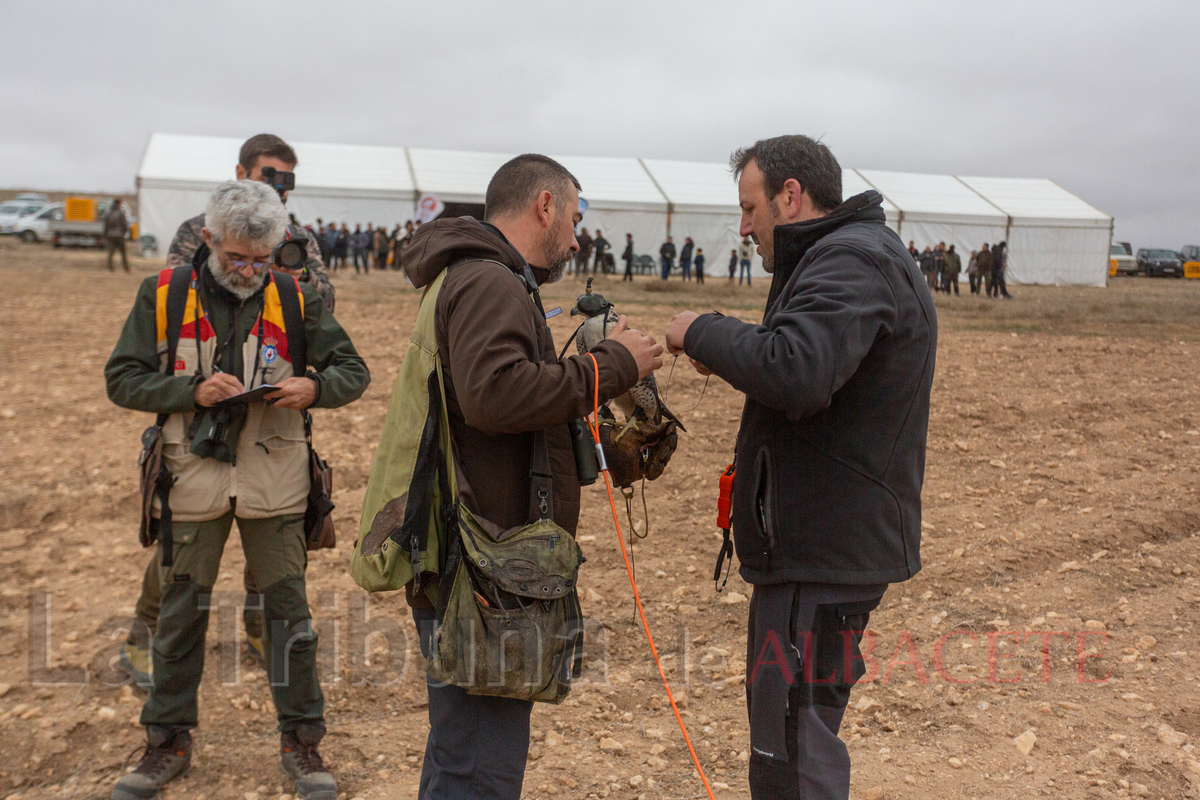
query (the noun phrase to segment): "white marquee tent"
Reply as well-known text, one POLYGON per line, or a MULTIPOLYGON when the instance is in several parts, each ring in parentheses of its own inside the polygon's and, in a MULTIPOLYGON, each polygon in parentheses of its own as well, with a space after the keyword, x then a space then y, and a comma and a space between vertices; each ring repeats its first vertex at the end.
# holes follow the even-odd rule
MULTIPOLYGON (((843 168, 844 197, 872 189, 882 193, 888 225, 920 248, 942 241, 955 244, 965 263, 970 252, 985 242, 1009 241, 1011 282, 1105 286, 1113 219, 1049 180, 932 175, 843 168)), ((636 253, 655 255, 666 236, 672 234, 678 249, 689 235, 707 257, 706 274, 723 275, 730 250, 740 241, 737 190, 725 164, 627 158, 556 156, 581 182, 589 207, 582 226, 603 231, 618 257, 624 247, 624 233, 633 233, 636 253)), ((372 222, 390 226, 412 217, 420 195, 431 194, 448 203, 482 204, 490 175, 512 155, 429 149, 293 142, 298 157, 297 188, 289 197, 289 209, 302 221, 372 222)), ((232 138, 155 134, 150 137, 138 171, 140 232, 157 237, 163 250, 181 221, 203 211, 209 193, 219 182, 233 178, 240 141, 232 138)), ((756 257, 754 274, 764 275, 756 257)))

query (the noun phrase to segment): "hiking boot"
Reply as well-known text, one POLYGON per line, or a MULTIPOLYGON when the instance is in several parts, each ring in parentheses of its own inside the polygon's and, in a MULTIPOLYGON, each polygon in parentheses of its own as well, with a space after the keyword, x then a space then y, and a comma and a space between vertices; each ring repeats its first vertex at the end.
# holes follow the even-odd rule
POLYGON ((122 645, 115 668, 130 676, 137 686, 147 691, 153 686, 152 671, 152 659, 149 647, 144 647, 132 642, 127 641, 122 645))
POLYGON ((281 767, 295 782, 297 799, 302 800, 337 800, 337 786, 336 781, 326 768, 316 746, 324 732, 302 727, 293 732, 284 732, 281 737, 281 767))
POLYGON ((191 763, 192 738, 187 731, 171 732, 155 728, 147 728, 147 740, 141 760, 134 770, 122 776, 115 785, 111 797, 115 800, 147 800, 157 795, 161 788, 177 776, 188 773, 191 763))

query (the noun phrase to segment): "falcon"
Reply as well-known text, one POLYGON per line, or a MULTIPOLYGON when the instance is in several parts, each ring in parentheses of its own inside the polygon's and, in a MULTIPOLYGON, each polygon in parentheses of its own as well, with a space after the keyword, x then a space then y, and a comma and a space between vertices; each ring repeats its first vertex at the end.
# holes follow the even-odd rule
MULTIPOLYGON (((637 382, 629 391, 610 401, 625 414, 625 424, 613 439, 616 443, 629 429, 636 429, 639 421, 657 426, 661 424, 664 417, 673 422, 682 430, 687 430, 666 406, 659 394, 655 378, 652 372, 637 382)), ((585 318, 575 334, 577 351, 581 356, 605 339, 618 322, 619 316, 612 305, 603 296, 592 291, 592 278, 589 277, 584 295, 579 296, 576 305, 571 309, 570 316, 581 316, 585 318)))

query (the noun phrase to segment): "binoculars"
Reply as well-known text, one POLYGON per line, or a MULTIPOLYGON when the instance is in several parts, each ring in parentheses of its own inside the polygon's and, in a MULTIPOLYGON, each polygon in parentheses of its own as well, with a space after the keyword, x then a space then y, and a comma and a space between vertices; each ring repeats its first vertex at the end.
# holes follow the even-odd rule
POLYGON ((206 410, 194 418, 188 432, 192 444, 189 452, 202 458, 212 458, 223 463, 234 463, 236 456, 236 444, 245 418, 244 411, 240 413, 229 408, 213 409, 206 410))

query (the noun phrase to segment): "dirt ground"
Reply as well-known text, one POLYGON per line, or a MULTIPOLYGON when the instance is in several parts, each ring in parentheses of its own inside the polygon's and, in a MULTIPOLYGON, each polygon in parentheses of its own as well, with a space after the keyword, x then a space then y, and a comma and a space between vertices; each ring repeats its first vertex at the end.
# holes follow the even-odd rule
MULTIPOLYGON (((1012 302, 938 296, 940 334, 924 498, 923 571, 891 589, 870 623, 871 672, 854 692, 842 731, 854 762, 855 798, 1200 797, 1200 711, 1195 627, 1200 619, 1200 480, 1200 282, 1129 278, 1104 289, 1015 287, 1012 302)), ((104 798, 143 736, 136 723, 142 700, 108 666, 130 618, 149 553, 137 546, 136 455, 149 416, 115 408, 105 397, 101 370, 141 281, 162 262, 134 259, 134 275, 105 272, 101 255, 0 241, 0 730, 0 798, 104 798)), ((336 274, 339 316, 373 371, 373 384, 359 403, 316 414, 316 446, 334 466, 339 547, 311 558, 308 590, 319 632, 330 733, 322 747, 346 798, 414 798, 427 725, 421 661, 402 596, 366 596, 347 573, 366 476, 419 297, 397 272, 362 276, 336 274)), ((746 798, 748 732, 742 689, 748 588, 734 573, 724 594, 715 594, 710 572, 720 540, 714 517, 717 476, 731 458, 742 397, 715 378, 708 386, 681 360, 670 381, 668 401, 689 427, 667 475, 647 487, 649 534, 635 549, 638 580, 655 637, 693 741, 718 798, 746 798)), ((585 489, 580 538, 588 558, 580 579, 591 628, 588 672, 563 705, 536 708, 525 797, 697 798, 705 795, 669 709, 638 623, 603 488, 585 489)), ((228 607, 213 617, 193 771, 169 787, 166 798, 271 798, 287 793, 265 675, 239 654, 242 553, 232 538, 218 584, 228 607)), ((638 326, 660 335, 675 309, 715 309, 753 320, 761 313, 767 282, 746 289, 714 277, 703 288, 639 278, 632 286, 602 278, 599 289, 638 326)), ((571 306, 582 285, 570 276, 546 291, 547 306, 571 306)), ((566 313, 551 322, 560 343, 572 328, 566 313)))

